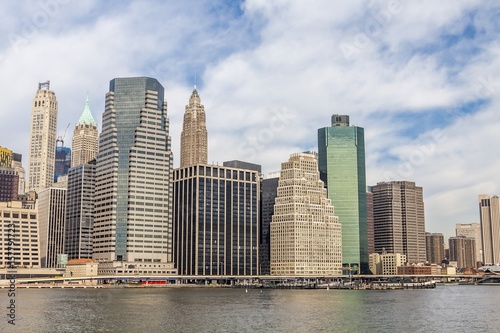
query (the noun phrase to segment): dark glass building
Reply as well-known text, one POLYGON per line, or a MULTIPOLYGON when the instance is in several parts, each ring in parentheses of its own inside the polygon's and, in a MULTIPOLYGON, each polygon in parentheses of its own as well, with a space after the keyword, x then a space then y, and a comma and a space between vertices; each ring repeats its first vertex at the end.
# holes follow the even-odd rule
POLYGON ((276 200, 279 177, 272 177, 274 178, 263 179, 261 187, 261 219, 260 230, 259 249, 260 275, 270 275, 270 226, 274 212, 275 198, 276 200))
POLYGON ((71 149, 67 147, 57 146, 56 149, 55 163, 54 174, 54 182, 57 182, 58 177, 60 176, 64 176, 68 174, 68 171, 71 166, 71 149))
POLYGON ((196 165, 174 170, 174 204, 173 208, 174 222, 174 260, 180 275, 258 275, 259 260, 258 255, 259 220, 260 173, 254 170, 212 165, 196 165))

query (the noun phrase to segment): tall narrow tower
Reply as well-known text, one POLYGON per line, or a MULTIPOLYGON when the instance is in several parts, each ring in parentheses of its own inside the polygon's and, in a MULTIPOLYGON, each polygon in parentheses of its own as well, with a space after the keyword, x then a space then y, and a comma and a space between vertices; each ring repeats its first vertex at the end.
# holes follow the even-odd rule
POLYGON ((318 133, 318 160, 321 179, 327 188, 328 196, 335 208, 335 212, 342 227, 342 253, 344 274, 347 274, 350 270, 355 272, 368 273, 369 269, 368 264, 367 210, 365 162, 364 128, 349 125, 349 116, 333 114, 331 123, 331 127, 319 128, 318 133))
POLYGON ((207 154, 208 144, 205 111, 195 86, 189 100, 189 104, 185 106, 185 111, 183 123, 183 129, 181 134, 180 161, 180 168, 191 166, 198 164, 207 164, 207 154))
POLYGON ((58 105, 54 91, 50 90, 50 81, 40 83, 32 103, 32 110, 29 157, 28 180, 28 190, 34 190, 38 192, 53 185, 55 162, 58 105))
POLYGON ((85 164, 92 160, 97 156, 98 148, 98 132, 97 125, 90 111, 88 95, 87 97, 83 113, 75 126, 72 142, 72 153, 71 168, 82 164, 85 164))
POLYGON ((171 140, 169 133, 169 121, 167 117, 167 105, 164 99, 164 88, 156 79, 147 77, 133 77, 111 79, 110 89, 106 96, 106 106, 103 116, 103 127, 99 142, 99 151, 96 167, 95 208, 93 258, 103 263, 112 263, 110 270, 125 273, 133 269, 138 269, 147 274, 165 274, 167 270, 172 268, 172 213, 171 209, 172 197, 172 163, 171 140))

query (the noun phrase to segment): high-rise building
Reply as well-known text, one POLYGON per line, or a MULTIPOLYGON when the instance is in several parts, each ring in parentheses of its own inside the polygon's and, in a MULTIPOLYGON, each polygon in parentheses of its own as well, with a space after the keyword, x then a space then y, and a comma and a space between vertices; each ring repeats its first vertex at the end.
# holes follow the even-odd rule
POLYGON ((56 140, 58 103, 54 92, 50 90, 50 84, 49 81, 40 84, 32 103, 32 110, 28 170, 28 190, 32 190, 39 191, 52 186, 54 179, 54 174, 56 147, 56 140))
POLYGON ((17 153, 13 153, 13 156, 12 167, 16 173, 19 177, 18 188, 18 194, 23 194, 27 191, 26 190, 25 170, 22 164, 22 155, 17 153))
POLYGON ((0 167, 0 202, 4 202, 17 201, 18 199, 18 190, 19 176, 13 168, 0 167))
POLYGON ((41 268, 54 268, 58 267, 57 259, 59 255, 64 254, 64 248, 66 208, 66 194, 67 190, 62 188, 47 188, 38 193, 37 205, 39 220, 40 254, 41 268))
POLYGON ((164 99, 164 88, 156 79, 147 77, 134 77, 130 78, 117 78, 110 81, 110 88, 106 98, 102 129, 99 141, 99 150, 96 166, 95 205, 93 251, 93 258, 100 262, 100 274, 114 274, 135 272, 153 274, 172 272, 172 163, 171 140, 169 134, 169 121, 167 115, 167 105, 164 99))
POLYGON ((405 254, 409 263, 422 263, 426 261, 426 249, 425 226, 423 195, 422 187, 416 186, 414 182, 404 181, 393 181, 391 182, 382 182, 372 187, 373 194, 374 226, 374 240, 375 252, 382 254, 385 251, 389 253, 400 253, 405 254))
POLYGON ((469 268, 476 267, 475 243, 475 239, 462 236, 458 236, 456 237, 449 237, 449 243, 450 261, 457 261, 457 268, 469 268))
POLYGON ((260 275, 270 275, 270 224, 272 220, 272 216, 274 215, 274 206, 277 193, 279 178, 279 172, 276 176, 268 176, 268 178, 262 180, 261 191, 261 219, 260 230, 259 251, 260 275))
POLYGON ((255 170, 213 165, 196 165, 174 170, 174 228, 175 260, 179 274, 184 275, 257 275, 259 270, 258 251, 260 187, 260 172, 255 170))
POLYGON ((90 111, 89 100, 87 97, 83 112, 75 126, 72 141, 72 147, 71 168, 88 162, 96 158, 98 151, 98 132, 97 125, 90 111))
POLYGON ((335 208, 335 212, 339 219, 342 229, 342 260, 345 273, 360 266, 362 273, 369 273, 368 260, 367 213, 364 133, 364 128, 349 125, 349 116, 334 114, 332 118, 331 127, 319 128, 318 133, 318 155, 320 176, 328 191, 328 196, 335 208))
POLYGON ((482 241, 483 265, 492 265, 500 263, 500 200, 498 196, 491 197, 482 193, 479 197, 479 203, 480 217, 482 241))
POLYGON ((207 164, 208 144, 205 111, 195 86, 189 100, 189 103, 185 108, 182 133, 181 132, 180 163, 180 168, 182 168, 199 164, 207 164))
POLYGON ((68 256, 68 260, 77 259, 92 258, 94 212, 95 184, 95 159, 87 163, 79 165, 69 169, 68 176, 68 180, 66 208, 65 239, 64 245, 65 247, 65 252, 68 256))
POLYGON ((476 262, 482 262, 482 253, 481 230, 481 225, 478 223, 471 223, 465 224, 456 224, 455 232, 456 230, 456 236, 463 236, 475 239, 475 246, 476 262))
POLYGON ((271 275, 302 276, 313 276, 340 275, 342 271, 342 235, 341 226, 338 219, 334 214, 334 208, 319 177, 317 159, 313 154, 298 153, 291 155, 288 161, 282 164, 274 210, 270 226, 271 240, 271 275))
POLYGON ((434 264, 441 264, 445 258, 444 253, 444 235, 441 233, 431 233, 427 232, 425 235, 426 239, 426 259, 429 263, 434 264))
POLYGON ((0 241, 0 266, 6 267, 12 266, 17 267, 40 268, 39 247, 39 234, 38 215, 36 210, 31 208, 24 208, 22 202, 18 201, 0 202, 0 235, 2 235, 2 241, 0 241))
POLYGON ((368 252, 369 254, 374 253, 375 253, 374 240, 374 236, 373 203, 373 194, 371 188, 372 187, 368 187, 368 191, 366 192, 367 206, 367 244, 368 252))
POLYGON ((71 166, 71 148, 62 146, 64 143, 63 141, 57 141, 63 144, 59 147, 56 143, 56 155, 54 171, 54 183, 59 182, 59 177, 67 175, 68 171, 71 166))

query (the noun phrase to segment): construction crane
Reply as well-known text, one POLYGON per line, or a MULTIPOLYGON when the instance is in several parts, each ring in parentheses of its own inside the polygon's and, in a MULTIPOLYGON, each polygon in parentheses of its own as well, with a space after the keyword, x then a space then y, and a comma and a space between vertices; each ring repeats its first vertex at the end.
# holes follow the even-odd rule
POLYGON ((69 122, 65 130, 64 135, 59 135, 56 140, 56 145, 57 147, 57 143, 61 142, 61 147, 65 146, 64 145, 64 140, 67 133, 67 131, 70 125, 70 124, 69 122))

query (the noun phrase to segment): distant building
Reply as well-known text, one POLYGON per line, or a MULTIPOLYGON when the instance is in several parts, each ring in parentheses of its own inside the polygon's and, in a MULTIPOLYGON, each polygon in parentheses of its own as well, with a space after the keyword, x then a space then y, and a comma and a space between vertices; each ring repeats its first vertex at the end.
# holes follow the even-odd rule
POLYGON ((54 174, 56 147, 56 140, 58 103, 54 92, 50 90, 50 83, 48 82, 40 83, 38 89, 32 103, 30 142, 28 168, 28 190, 34 190, 38 192, 44 189, 51 187, 54 181, 54 174))
POLYGON ((64 253, 64 236, 65 228, 66 206, 66 189, 52 187, 43 190, 38 193, 38 197, 37 206, 39 217, 40 247, 41 268, 58 268, 57 256, 64 253))
POLYGON ((18 200, 19 180, 19 176, 13 168, 7 167, 0 167, 0 202, 5 202, 16 201, 18 200))
POLYGON ((431 266, 409 265, 405 265, 407 266, 401 266, 397 268, 397 274, 400 275, 432 275, 433 273, 433 269, 435 269, 435 267, 431 266))
POLYGON ((369 254, 374 253, 375 253, 374 236, 374 226, 373 203, 373 194, 370 186, 366 194, 367 204, 366 203, 367 211, 367 244, 368 252, 369 254))
POLYGON ((483 265, 492 265, 500 263, 500 200, 498 196, 491 197, 487 195, 483 194, 479 196, 479 204, 482 239, 483 265))
POLYGON ((482 253, 481 230, 481 225, 478 223, 471 223, 465 224, 457 224, 455 229, 457 238, 459 236, 464 236, 470 238, 475 238, 475 246, 476 262, 482 262, 482 253))
POLYGON ((442 233, 432 233, 426 232, 426 251, 427 261, 432 264, 440 264, 445 259, 444 244, 444 237, 442 233))
POLYGON ((380 253, 386 251, 389 253, 400 253, 405 254, 409 263, 424 263, 426 260, 426 246, 423 192, 422 187, 416 186, 414 182, 404 181, 393 181, 391 182, 382 182, 372 187, 373 192, 374 220, 374 238, 375 252, 380 253))
POLYGON ((174 222, 174 259, 180 275, 257 275, 259 267, 258 252, 260 200, 260 173, 254 170, 212 165, 196 165, 174 170, 173 210, 174 222))
POLYGON ((185 108, 183 123, 183 128, 181 133, 180 164, 180 168, 182 168, 199 164, 207 164, 208 142, 205 111, 195 86, 189 100, 189 103, 185 108))
MULTIPOLYGON (((54 171, 54 183, 59 182, 58 178, 67 175, 68 171, 71 166, 71 148, 62 146, 56 146, 56 155, 54 171)), ((65 144, 62 140, 60 144, 65 144)))
POLYGON ((97 125, 90 111, 89 100, 87 97, 83 112, 75 126, 72 141, 72 146, 71 167, 75 167, 79 165, 88 163, 97 157, 98 149, 98 132, 97 125))
POLYGON ((18 188, 18 194, 20 195, 25 193, 26 191, 26 187, 25 170, 22 164, 22 155, 17 153, 13 153, 13 156, 12 167, 16 173, 19 177, 18 188))
POLYGON ((367 214, 365 156, 364 128, 349 125, 349 116, 333 114, 331 126, 318 129, 318 158, 320 177, 327 189, 328 197, 335 208, 335 213, 338 217, 342 228, 342 258, 344 274, 356 267, 360 269, 361 273, 369 272, 368 261, 367 214))
POLYGON ((261 191, 261 221, 260 230, 259 251, 260 275, 270 275, 270 226, 274 212, 275 198, 276 200, 279 177, 279 175, 276 177, 267 178, 262 180, 261 191))
POLYGON ((80 164, 70 169, 68 175, 68 185, 66 207, 66 212, 64 252, 68 255, 69 260, 75 259, 92 258, 93 250, 93 232, 95 199, 95 159, 85 164, 80 164))
POLYGON ((342 271, 342 231, 338 218, 334 214, 334 208, 326 192, 323 182, 319 179, 319 175, 316 157, 310 154, 299 153, 290 155, 289 161, 282 164, 273 216, 270 226, 271 240, 271 275, 302 276, 313 276, 340 275, 342 271))
POLYGON ((402 254, 398 253, 385 253, 383 254, 373 253, 369 255, 370 265, 370 271, 375 275, 394 275, 398 274, 397 271, 399 266, 404 266, 406 262, 406 256, 402 254))
POLYGON ((21 201, 13 201, 11 202, 0 202, 0 234, 2 238, 0 242, 0 268, 8 268, 12 266, 17 267, 40 268, 39 235, 38 215, 35 209, 24 208, 21 201), (9 240, 14 243, 10 246, 9 240))
POLYGON ((471 268, 476 267, 475 242, 475 238, 470 238, 463 236, 459 236, 455 237, 450 237, 449 239, 450 261, 457 261, 457 268, 471 268))

